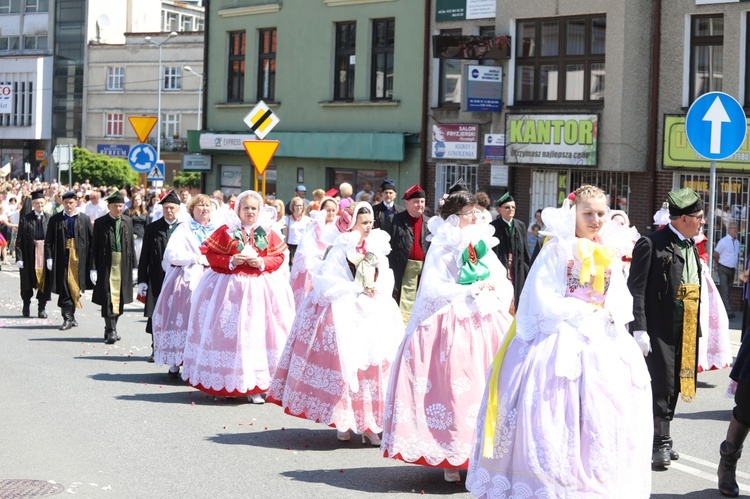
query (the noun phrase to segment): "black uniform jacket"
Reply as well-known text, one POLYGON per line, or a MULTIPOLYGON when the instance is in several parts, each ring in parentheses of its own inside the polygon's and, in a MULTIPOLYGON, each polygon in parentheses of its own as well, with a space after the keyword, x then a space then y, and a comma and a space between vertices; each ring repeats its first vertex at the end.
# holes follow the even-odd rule
MULTIPOLYGON (((47 294, 52 293, 59 294, 63 288, 63 283, 67 283, 67 273, 68 263, 66 253, 66 241, 67 225, 62 211, 50 217, 49 223, 45 240, 45 259, 53 259, 53 265, 52 270, 47 272, 45 279, 45 289, 47 294)), ((89 217, 83 213, 78 213, 74 228, 74 239, 79 262, 78 267, 78 282, 82 292, 93 287, 89 277, 89 272, 91 268, 91 257, 93 228, 89 217)))
MULTIPOLYGON (((111 303, 109 284, 109 279, 112 266, 112 235, 114 231, 115 221, 108 213, 95 220, 93 231, 92 248, 92 270, 97 270, 97 281, 93 289, 92 301, 99 305, 105 306, 111 303)), ((132 221, 128 216, 123 215, 120 229, 121 243, 121 291, 120 300, 121 306, 133 302, 133 287, 132 270, 137 268, 134 245, 132 221)))
POLYGON ((165 276, 165 272, 161 265, 168 241, 168 229, 169 225, 162 217, 158 220, 147 225, 145 229, 140 259, 138 266, 138 283, 147 283, 148 285, 144 312, 144 316, 151 317, 161 290, 165 276))
POLYGON ((491 223, 495 230, 494 236, 498 238, 499 244, 495 246, 494 250, 502 264, 509 270, 509 260, 508 255, 512 254, 513 261, 514 291, 514 298, 515 308, 518 309, 519 305, 519 300, 529 269, 531 263, 531 259, 527 244, 527 229, 525 224, 517 219, 513 219, 514 228, 510 234, 510 227, 500 216, 494 220, 491 223))
MULTIPOLYGON (((392 250, 388 256, 389 264, 394 273, 395 282, 393 295, 396 299, 400 294, 401 286, 409 256, 414 240, 414 234, 409 221, 408 212, 403 211, 388 217, 382 229, 390 235, 390 242, 392 250)), ((429 243, 426 239, 429 232, 427 227, 428 217, 422 215, 421 245, 425 256, 429 248, 429 243)))
MULTIPOLYGON (((37 286, 37 279, 35 269, 35 249, 36 221, 36 212, 32 211, 21 217, 19 223, 16 241, 16 260, 24 261, 24 269, 19 269, 21 290, 29 292, 33 291, 37 286)), ((41 218, 44 233, 46 234, 50 216, 46 213, 42 213, 41 218)))

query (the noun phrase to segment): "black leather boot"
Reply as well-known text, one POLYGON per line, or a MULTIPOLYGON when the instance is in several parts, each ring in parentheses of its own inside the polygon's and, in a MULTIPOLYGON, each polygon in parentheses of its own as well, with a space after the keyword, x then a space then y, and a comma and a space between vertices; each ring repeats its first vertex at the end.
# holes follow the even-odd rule
POLYGON ((673 441, 670 436, 668 443, 670 458, 671 461, 675 461, 679 460, 679 454, 677 451, 673 450, 673 441))
POLYGON ((23 302, 23 306, 22 313, 23 317, 28 318, 30 317, 30 299, 29 301, 25 301, 23 302))
POLYGON ((720 493, 727 497, 739 497, 739 489, 736 479, 736 468, 737 462, 740 458, 744 442, 750 430, 750 427, 740 422, 733 416, 728 429, 726 440, 720 444, 720 460, 718 468, 718 484, 720 493))
POLYGON ((59 329, 59 330, 63 331, 71 329, 73 327, 72 310, 68 307, 62 307, 61 311, 63 318, 63 323, 59 329))
POLYGON ((48 316, 46 312, 46 301, 39 301, 38 306, 38 318, 46 319, 48 316))
POLYGON ((655 469, 660 469, 662 470, 671 465, 670 450, 669 421, 663 418, 658 417, 654 417, 654 434, 652 454, 652 467, 655 469))
POLYGON ((104 336, 106 344, 114 344, 118 340, 115 328, 116 324, 114 318, 105 318, 105 331, 104 336))

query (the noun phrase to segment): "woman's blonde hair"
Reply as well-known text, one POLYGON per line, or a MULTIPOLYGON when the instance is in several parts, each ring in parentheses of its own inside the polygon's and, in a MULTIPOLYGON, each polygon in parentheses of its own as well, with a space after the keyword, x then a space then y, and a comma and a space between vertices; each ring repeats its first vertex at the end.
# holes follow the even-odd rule
POLYGON ((598 187, 588 184, 584 184, 577 188, 574 192, 574 197, 571 201, 571 205, 575 205, 579 199, 587 199, 599 197, 603 197, 606 198, 606 195, 602 189, 598 187))
POLYGON ((314 189, 312 193, 313 199, 314 201, 318 201, 322 200, 325 196, 325 191, 322 189, 314 189))
POLYGON ((340 184, 339 188, 341 199, 346 198, 351 196, 353 192, 353 190, 352 186, 348 183, 344 182, 345 183, 340 184))
POLYGON ((214 206, 209 196, 205 194, 199 194, 192 197, 188 205, 188 210, 191 218, 193 215, 194 208, 200 204, 206 204, 213 207, 214 206))

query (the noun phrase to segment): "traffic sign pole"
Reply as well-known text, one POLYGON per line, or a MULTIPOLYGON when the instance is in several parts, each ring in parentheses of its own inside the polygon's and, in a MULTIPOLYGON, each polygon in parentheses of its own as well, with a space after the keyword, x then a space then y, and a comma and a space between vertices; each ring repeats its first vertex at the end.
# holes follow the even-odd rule
POLYGON ((709 232, 707 253, 708 257, 709 275, 712 275, 713 267, 714 230, 715 222, 716 194, 716 161, 712 160, 710 164, 710 186, 709 219, 708 228, 709 232))

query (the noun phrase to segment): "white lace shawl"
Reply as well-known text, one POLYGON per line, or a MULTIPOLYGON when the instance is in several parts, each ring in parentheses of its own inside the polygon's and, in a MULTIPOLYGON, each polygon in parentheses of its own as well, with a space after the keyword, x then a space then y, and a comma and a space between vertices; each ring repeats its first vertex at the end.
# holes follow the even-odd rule
MULTIPOLYGON (((516 337, 521 340, 529 341, 535 338, 538 333, 549 334, 556 332, 561 323, 566 322, 576 330, 585 329, 584 322, 590 320, 597 308, 577 298, 566 296, 567 277, 567 269, 569 261, 579 261, 575 231, 575 206, 571 207, 567 199, 561 208, 546 208, 541 215, 546 227, 544 234, 550 236, 549 240, 545 243, 531 268, 519 301, 516 317, 516 337)), ((623 326, 633 320, 632 309, 632 297, 627 287, 622 270, 622 262, 619 256, 613 259, 608 267, 611 272, 610 280, 603 308, 604 314, 599 313, 600 317, 612 320, 617 326, 623 326)), ((611 242, 623 237, 623 231, 618 231, 613 227, 605 231, 604 226, 600 232, 603 245, 611 247, 611 242)), ((606 222, 605 227, 611 223, 621 227, 617 222, 606 222)))
POLYGON ((387 255, 390 251, 390 235, 379 229, 373 229, 365 241, 366 250, 375 254, 378 260, 377 268, 379 273, 375 286, 377 297, 373 299, 363 294, 364 289, 361 285, 354 282, 354 277, 347 262, 347 255, 352 256, 360 239, 360 232, 348 232, 339 234, 318 271, 313 277, 313 290, 308 299, 322 305, 331 304, 333 319, 342 372, 354 392, 359 391, 356 376, 357 370, 363 370, 372 365, 378 365, 385 359, 392 360, 398 347, 403 331, 396 335, 396 341, 378 341, 386 337, 378 321, 378 300, 392 300, 391 296, 394 284, 393 272, 388 265, 387 255))
POLYGON ((325 223, 327 213, 321 210, 311 214, 312 222, 308 224, 295 253, 295 256, 291 271, 291 279, 295 279, 300 273, 307 272, 311 275, 315 274, 322 263, 325 254, 325 250, 334 242, 336 237, 340 234, 334 222, 329 224, 325 223))
POLYGON ((458 227, 458 216, 452 215, 445 220, 438 216, 432 217, 428 222, 431 244, 425 258, 416 299, 407 328, 407 334, 411 334, 419 325, 430 319, 447 306, 453 306, 455 314, 461 318, 469 317, 478 311, 483 316, 501 309, 508 312, 513 295, 512 285, 507 278, 507 271, 491 248, 498 244, 497 238, 493 237, 494 229, 488 224, 470 225, 462 229, 458 227), (484 241, 489 251, 479 260, 486 264, 490 271, 490 277, 482 282, 493 285, 493 291, 478 282, 470 285, 463 285, 458 283, 462 264, 462 254, 470 243, 476 245, 480 240, 484 241))
POLYGON ((184 278, 189 284, 191 291, 195 291, 194 290, 203 273, 203 266, 196 262, 201 255, 200 246, 198 239, 191 229, 189 222, 183 222, 177 226, 169 239, 162 262, 162 266, 166 273, 181 270, 178 268, 173 268, 172 265, 181 267, 184 272, 184 278))

